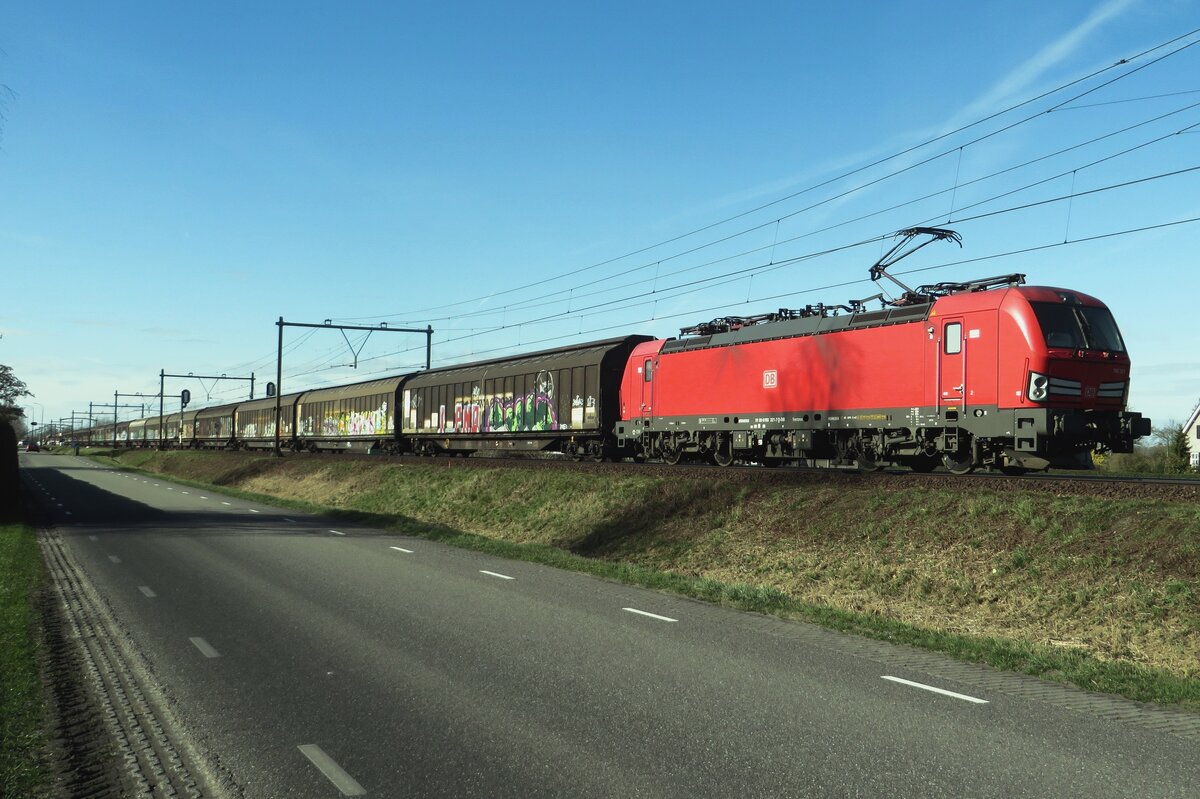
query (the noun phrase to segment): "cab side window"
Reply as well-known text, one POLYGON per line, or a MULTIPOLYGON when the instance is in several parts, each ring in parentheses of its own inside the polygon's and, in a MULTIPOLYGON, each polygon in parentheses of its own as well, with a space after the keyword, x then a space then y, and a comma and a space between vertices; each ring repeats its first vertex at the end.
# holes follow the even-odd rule
POLYGON ((944 348, 945 354, 957 354, 961 352, 962 348, 962 325, 958 322, 954 322, 946 325, 944 335, 944 348))

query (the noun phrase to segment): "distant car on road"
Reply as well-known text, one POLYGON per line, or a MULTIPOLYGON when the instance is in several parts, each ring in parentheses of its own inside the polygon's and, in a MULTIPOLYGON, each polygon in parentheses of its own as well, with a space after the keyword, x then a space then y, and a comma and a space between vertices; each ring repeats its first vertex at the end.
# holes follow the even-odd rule
POLYGON ((27 452, 40 452, 40 445, 36 442, 30 442, 26 445, 25 450, 27 452))

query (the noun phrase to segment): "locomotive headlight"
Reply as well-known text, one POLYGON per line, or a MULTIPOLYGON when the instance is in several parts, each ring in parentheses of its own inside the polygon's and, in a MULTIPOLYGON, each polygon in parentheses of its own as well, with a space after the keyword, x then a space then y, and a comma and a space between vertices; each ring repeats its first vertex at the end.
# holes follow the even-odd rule
POLYGON ((1028 387, 1027 394, 1028 398, 1034 401, 1043 401, 1047 399, 1049 392, 1049 377, 1035 372, 1031 372, 1028 387))

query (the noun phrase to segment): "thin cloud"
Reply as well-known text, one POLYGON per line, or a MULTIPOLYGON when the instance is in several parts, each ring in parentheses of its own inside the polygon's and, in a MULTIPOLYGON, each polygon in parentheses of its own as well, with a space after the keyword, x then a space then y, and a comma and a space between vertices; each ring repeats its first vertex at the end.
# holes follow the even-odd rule
MULTIPOLYGON (((887 152, 908 146, 907 142, 923 140, 944 134, 989 113, 1043 78, 1046 73, 1078 52, 1100 28, 1118 18, 1136 4, 1139 0, 1108 0, 1099 5, 1080 23, 1045 46, 1033 56, 1009 72, 977 98, 954 114, 941 125, 914 132, 890 142, 866 149, 849 156, 829 159, 818 168, 808 170, 803 174, 758 185, 717 198, 699 207, 704 210, 734 206, 792 189, 816 175, 836 173, 879 158, 887 152)), ((905 167, 926 156, 913 151, 904 158, 891 161, 891 168, 905 167)), ((694 213, 695 209, 689 209, 688 214, 694 213)))
MULTIPOLYGON (((1041 49, 1038 53, 1005 76, 957 115, 955 119, 970 118, 986 113, 1007 99, 1024 90, 1042 78, 1044 74, 1076 53, 1098 29, 1125 13, 1139 0, 1109 0, 1098 6, 1078 25, 1041 49)), ((947 124, 948 128, 958 127, 953 121, 947 124)))

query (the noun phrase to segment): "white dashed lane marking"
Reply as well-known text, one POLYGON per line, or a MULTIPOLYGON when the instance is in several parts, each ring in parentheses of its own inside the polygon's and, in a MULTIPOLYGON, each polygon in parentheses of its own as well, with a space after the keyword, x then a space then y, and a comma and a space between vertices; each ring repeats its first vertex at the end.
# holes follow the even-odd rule
POLYGON ((908 680, 892 676, 884 675, 880 678, 886 680, 958 699, 978 704, 987 704, 988 700, 981 699, 908 680))
POLYGON ((148 598, 153 598, 157 596, 153 590, 147 586, 138 586, 138 590, 142 593, 148 598))
POLYGON ((344 536, 347 534, 346 533, 336 530, 332 530, 332 529, 328 531, 335 535, 344 536))
POLYGON ((409 554, 413 554, 414 551, 397 546, 391 546, 390 549, 398 551, 404 553, 409 554))
POLYGON ((506 580, 514 580, 515 578, 510 576, 486 570, 478 570, 483 574, 506 580))
POLYGON ((109 555, 108 558, 112 563, 117 564, 121 563, 121 559, 115 555, 109 555))
POLYGON ((344 796, 360 796, 366 794, 366 790, 317 745, 310 744, 308 745, 299 745, 299 749, 344 796))
POLYGON ((217 658, 221 656, 204 638, 198 637, 190 637, 189 639, 194 646, 207 658, 217 658))
POLYGON ((668 622, 676 622, 679 620, 676 619, 637 609, 628 607, 621 608, 628 612, 655 619, 668 622))

